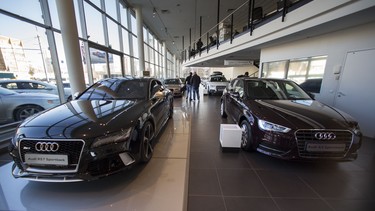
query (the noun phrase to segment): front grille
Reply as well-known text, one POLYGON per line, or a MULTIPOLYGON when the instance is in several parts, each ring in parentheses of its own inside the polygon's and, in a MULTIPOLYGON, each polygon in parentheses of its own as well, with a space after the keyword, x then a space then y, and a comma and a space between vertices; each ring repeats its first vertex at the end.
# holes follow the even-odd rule
POLYGON ((78 167, 79 162, 83 149, 84 145, 84 141, 75 139, 74 140, 58 139, 24 139, 19 142, 19 151, 22 162, 26 161, 25 160, 25 154, 29 153, 30 154, 37 154, 60 155, 68 155, 68 166, 63 166, 53 165, 27 164, 28 168, 32 168, 36 171, 40 171, 43 172, 47 170, 56 171, 62 171, 66 170, 71 171, 73 170, 76 171, 78 167), (35 150, 35 146, 37 142, 55 142, 59 144, 59 149, 55 152, 42 152, 35 150))
POLYGON ((216 86, 216 90, 218 91, 222 91, 227 87, 225 86, 216 86))
POLYGON ((353 139, 353 135, 350 131, 344 130, 298 130, 295 134, 299 155, 300 157, 305 158, 342 158, 346 155, 352 144, 353 139), (335 134, 336 138, 334 139, 320 140, 315 137, 315 134, 320 132, 327 133, 331 133, 335 134), (321 150, 311 150, 311 146, 317 147, 321 147, 321 150), (330 150, 324 146, 330 146, 334 150, 330 150))

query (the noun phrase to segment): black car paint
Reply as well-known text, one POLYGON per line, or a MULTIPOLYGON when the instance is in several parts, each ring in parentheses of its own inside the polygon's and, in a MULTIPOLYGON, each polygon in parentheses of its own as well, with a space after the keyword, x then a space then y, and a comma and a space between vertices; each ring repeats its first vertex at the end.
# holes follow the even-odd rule
POLYGON ((119 154, 126 152, 138 163, 140 160, 141 145, 139 136, 145 123, 150 122, 152 126, 153 137, 156 137, 171 116, 173 111, 173 94, 167 89, 163 89, 160 82, 153 78, 144 79, 120 78, 118 79, 106 79, 111 80, 125 81, 128 80, 138 80, 146 82, 151 86, 151 83, 159 83, 155 92, 159 92, 159 96, 152 92, 153 88, 148 88, 149 92, 146 98, 133 99, 129 100, 124 99, 104 100, 80 100, 80 95, 77 100, 71 101, 54 108, 46 112, 43 112, 26 120, 20 125, 14 138, 10 153, 15 161, 13 170, 18 167, 21 171, 26 172, 25 176, 13 175, 16 177, 23 177, 34 181, 37 176, 53 180, 61 178, 66 178, 74 180, 92 180, 118 172, 131 166, 124 166, 120 164, 119 154), (29 171, 25 171, 28 166, 23 163, 23 159, 20 156, 22 150, 24 155, 28 149, 19 149, 19 140, 54 141, 84 140, 84 146, 81 153, 78 171, 75 173, 56 173, 54 174, 29 171), (107 137, 125 130, 131 128, 129 139, 93 147, 93 143, 101 137, 107 137), (112 170, 110 165, 116 166, 112 170))

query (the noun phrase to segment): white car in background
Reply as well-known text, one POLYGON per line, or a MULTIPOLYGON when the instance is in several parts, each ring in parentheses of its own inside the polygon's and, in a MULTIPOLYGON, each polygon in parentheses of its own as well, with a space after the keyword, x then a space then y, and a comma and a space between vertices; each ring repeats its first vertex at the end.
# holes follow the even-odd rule
POLYGON ((3 88, 0 87, 0 124, 13 122, 16 121, 21 121, 35 114, 47 109, 60 105, 59 97, 53 94, 39 93, 18 93, 14 91, 3 88))
POLYGON ((222 94, 229 82, 228 81, 225 77, 224 75, 220 74, 210 75, 205 85, 205 88, 204 93, 207 94, 211 95, 212 94, 222 94))
MULTIPOLYGON (((14 80, 0 80, 0 87, 15 91, 19 93, 45 93, 58 95, 58 93, 57 86, 55 85, 40 81, 34 80, 26 80, 16 79, 14 80)), ((65 99, 69 99, 68 98, 71 94, 71 88, 64 88, 64 93, 65 99)))

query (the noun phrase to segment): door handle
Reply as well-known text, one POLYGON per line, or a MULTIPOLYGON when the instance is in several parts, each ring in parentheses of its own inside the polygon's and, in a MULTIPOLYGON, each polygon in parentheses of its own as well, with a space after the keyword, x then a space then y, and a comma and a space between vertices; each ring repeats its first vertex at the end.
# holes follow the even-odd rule
POLYGON ((338 93, 338 97, 345 96, 346 96, 343 92, 339 91, 338 93))

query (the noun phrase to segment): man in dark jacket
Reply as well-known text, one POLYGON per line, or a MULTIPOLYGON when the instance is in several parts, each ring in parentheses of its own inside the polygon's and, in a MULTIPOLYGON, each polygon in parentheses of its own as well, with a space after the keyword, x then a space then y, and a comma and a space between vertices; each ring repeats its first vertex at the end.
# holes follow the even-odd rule
POLYGON ((193 100, 196 100, 196 95, 197 97, 198 102, 200 98, 199 93, 199 88, 201 81, 200 77, 198 76, 196 72, 195 71, 191 79, 191 83, 193 95, 193 100))
POLYGON ((187 76, 185 80, 186 86, 186 99, 188 99, 188 97, 191 101, 192 93, 191 95, 192 90, 191 85, 192 72, 190 72, 189 76, 187 76))

